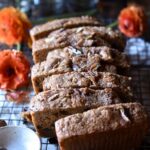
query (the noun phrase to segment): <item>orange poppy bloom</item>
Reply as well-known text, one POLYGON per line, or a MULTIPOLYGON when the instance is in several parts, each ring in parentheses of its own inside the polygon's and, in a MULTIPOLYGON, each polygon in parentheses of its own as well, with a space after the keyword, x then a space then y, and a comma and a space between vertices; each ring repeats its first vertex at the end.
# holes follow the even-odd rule
POLYGON ((30 71, 30 65, 27 59, 23 54, 22 52, 14 50, 2 50, 4 51, 0 51, 0 83, 0 87, 1 89, 10 90, 14 90, 20 87, 27 85, 29 80, 28 79, 28 74, 30 71))
POLYGON ((16 9, 13 7, 7 7, 0 10, 0 41, 1 43, 5 43, 11 46, 18 43, 23 42, 27 42, 29 39, 30 38, 28 30, 31 28, 31 24, 29 20, 26 15, 17 9, 16 9))
POLYGON ((146 27, 146 16, 144 11, 142 7, 135 5, 131 5, 125 8, 121 11, 118 19, 119 27, 120 31, 126 35, 128 37, 137 37, 141 35, 145 31, 146 27))

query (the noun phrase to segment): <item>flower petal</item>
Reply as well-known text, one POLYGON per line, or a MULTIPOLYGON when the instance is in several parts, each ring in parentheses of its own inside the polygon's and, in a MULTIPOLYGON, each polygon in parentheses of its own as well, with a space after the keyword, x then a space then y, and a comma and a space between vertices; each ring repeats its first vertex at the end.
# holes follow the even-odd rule
POLYGON ((128 6, 128 7, 123 9, 120 13, 119 18, 118 16, 119 27, 120 31, 126 35, 126 36, 131 37, 137 37, 141 35, 145 31, 146 27, 146 16, 144 11, 142 7, 135 5, 130 5, 132 6, 128 6))
POLYGON ((25 56, 24 56, 22 52, 18 52, 14 50, 13 51, 9 50, 3 50, 5 51, 0 51, 0 84, 0 88, 8 90, 13 90, 26 85, 28 84, 28 74, 30 71, 30 65, 28 61, 25 56))
POLYGON ((31 24, 29 20, 26 15, 17 9, 16 9, 13 7, 7 7, 1 10, 0 11, 0 42, 5 43, 11 46, 14 44, 16 44, 22 42, 22 41, 27 42, 30 37, 28 31, 31 27, 31 24))

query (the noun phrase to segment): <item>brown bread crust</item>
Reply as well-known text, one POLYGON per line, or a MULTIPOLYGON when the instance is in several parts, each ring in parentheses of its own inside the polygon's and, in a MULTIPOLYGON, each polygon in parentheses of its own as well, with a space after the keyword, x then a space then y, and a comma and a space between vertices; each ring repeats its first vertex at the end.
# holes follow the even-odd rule
POLYGON ((128 103, 124 104, 119 104, 101 107, 82 113, 75 114, 61 119, 56 121, 55 125, 56 131, 57 136, 60 147, 61 150, 101 150, 99 149, 106 150, 125 150, 134 149, 138 148, 143 138, 148 131, 149 126, 149 122, 148 115, 145 111, 141 104, 137 103, 128 103))
POLYGON ((64 88, 69 88, 69 87, 73 88, 77 88, 88 87, 95 89, 100 88, 116 88, 114 87, 120 88, 121 91, 125 91, 128 93, 131 89, 130 90, 130 85, 131 77, 128 77, 120 75, 107 72, 69 72, 67 73, 55 75, 50 76, 44 79, 43 84, 43 89, 44 91, 48 90, 64 88))
POLYGON ((77 49, 71 46, 66 47, 61 49, 56 49, 52 51, 49 52, 47 56, 46 60, 50 60, 54 57, 61 58, 71 58, 75 56, 80 56, 85 55, 89 56, 97 54, 101 59, 102 61, 111 63, 117 66, 124 68, 128 68, 130 66, 129 61, 129 60, 126 54, 119 51, 119 50, 111 48, 106 46, 94 47, 82 47, 79 49, 77 49))
POLYGON ((117 48, 120 50, 123 50, 125 45, 125 43, 121 35, 117 32, 105 27, 98 27, 92 26, 94 27, 90 27, 86 26, 88 27, 82 27, 71 29, 63 30, 65 29, 58 30, 50 34, 49 37, 38 40, 34 42, 33 43, 32 47, 33 51, 33 58, 35 62, 35 63, 40 62, 45 60, 48 53, 48 52, 59 48, 63 48, 68 46, 72 46, 78 49, 79 49, 82 47, 90 47, 105 46, 117 48))
POLYGON ((35 64, 32 68, 31 73, 32 84, 35 92, 37 93, 41 91, 42 89, 42 83, 44 79, 45 78, 54 74, 60 74, 73 71, 82 72, 92 71, 104 72, 102 71, 107 72, 117 73, 117 67, 111 63, 102 61, 100 55, 94 54, 96 55, 84 56, 75 56, 71 58, 56 58, 52 57, 52 58, 46 61, 39 63, 35 64))
POLYGON ((83 16, 81 17, 76 17, 61 19, 57 19, 53 21, 50 21, 46 23, 39 25, 37 25, 30 30, 30 34, 32 38, 33 42, 35 40, 37 40, 46 36, 51 32, 61 28, 71 28, 81 26, 99 26, 102 24, 95 19, 95 18, 88 16, 83 16))

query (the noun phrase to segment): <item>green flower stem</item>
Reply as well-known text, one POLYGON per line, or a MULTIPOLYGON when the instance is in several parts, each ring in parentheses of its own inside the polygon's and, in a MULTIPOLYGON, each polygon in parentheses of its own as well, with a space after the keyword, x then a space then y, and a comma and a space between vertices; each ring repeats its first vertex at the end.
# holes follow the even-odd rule
POLYGON ((18 51, 21 51, 21 43, 17 43, 16 48, 18 51))
POLYGON ((40 18, 36 20, 31 20, 32 22, 32 24, 39 24, 43 23, 47 21, 50 21, 56 19, 66 18, 70 17, 79 16, 84 15, 82 16, 87 15, 92 16, 96 14, 97 10, 95 9, 91 9, 93 10, 82 12, 78 12, 66 14, 59 15, 49 16, 51 17, 40 18))
POLYGON ((112 28, 117 26, 118 25, 118 21, 116 21, 106 26, 108 28, 112 28))
POLYGON ((150 16, 150 12, 147 12, 146 15, 149 16, 150 16))
MULTIPOLYGON (((117 20, 115 21, 105 27, 109 28, 112 28, 117 26, 118 25, 118 21, 117 20)), ((146 15, 149 16, 150 16, 150 12, 147 12, 146 15)))

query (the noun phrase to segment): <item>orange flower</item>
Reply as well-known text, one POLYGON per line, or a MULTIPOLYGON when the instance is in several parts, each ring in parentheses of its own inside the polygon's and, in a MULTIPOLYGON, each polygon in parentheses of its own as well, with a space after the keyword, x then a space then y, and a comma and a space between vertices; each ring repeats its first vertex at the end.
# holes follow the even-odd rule
POLYGON ((126 35, 128 37, 137 37, 141 35, 145 30, 146 26, 146 16, 144 11, 142 7, 135 5, 132 5, 128 6, 129 7, 123 9, 120 14, 118 19, 119 27, 120 31, 126 35))
POLYGON ((28 31, 31 27, 31 23, 30 22, 25 14, 19 11, 19 10, 12 7, 8 7, 1 10, 0 11, 0 42, 5 43, 11 46, 18 43, 23 42, 23 41, 26 42, 28 41, 30 37, 28 31))
POLYGON ((14 50, 2 50, 4 51, 0 51, 0 88, 3 89, 10 90, 14 90, 20 87, 28 84, 28 74, 30 71, 30 65, 28 61, 25 56, 24 56, 22 52, 14 50))

